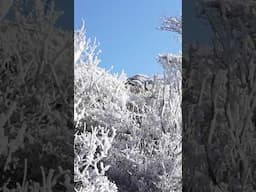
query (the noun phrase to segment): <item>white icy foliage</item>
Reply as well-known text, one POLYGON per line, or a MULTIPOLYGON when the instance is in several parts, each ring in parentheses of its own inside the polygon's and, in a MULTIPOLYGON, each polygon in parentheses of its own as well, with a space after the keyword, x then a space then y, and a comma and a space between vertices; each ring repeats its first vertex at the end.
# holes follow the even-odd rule
POLYGON ((181 57, 169 54, 160 56, 159 61, 162 65, 165 71, 163 77, 149 77, 139 74, 129 78, 123 73, 119 75, 114 75, 102 68, 98 66, 99 62, 96 40, 92 43, 85 35, 85 28, 83 27, 75 33, 75 96, 74 100, 75 120, 77 132, 75 136, 75 174, 76 190, 80 192, 84 191, 95 192, 110 192, 119 191, 136 191, 140 192, 153 191, 181 191, 181 110, 180 106, 181 102, 181 57))
POLYGON ((182 55, 180 54, 160 54, 159 57, 159 63, 163 66, 164 70, 164 74, 166 78, 166 80, 174 86, 177 86, 177 90, 181 90, 182 74, 182 64, 181 66, 182 60, 182 55))
POLYGON ((112 130, 113 132, 111 136, 109 136, 109 130, 107 131, 102 127, 94 127, 91 133, 85 130, 79 133, 75 133, 74 145, 75 149, 74 170, 74 175, 75 173, 74 180, 76 184, 75 190, 81 192, 113 192, 117 191, 117 187, 106 178, 105 173, 109 168, 109 166, 105 166, 101 159, 107 157, 108 151, 111 147, 111 144, 115 135, 115 129, 112 130), (98 152, 97 149, 101 149, 98 152))
POLYGON ((164 17, 162 21, 162 25, 160 27, 161 30, 167 30, 165 31, 175 32, 179 34, 182 34, 182 18, 180 17, 164 17))
POLYGON ((119 86, 108 88, 110 81, 117 81, 122 79, 122 76, 118 79, 111 76, 106 72, 98 67, 99 61, 96 52, 97 45, 94 41, 92 45, 90 39, 85 38, 85 30, 83 26, 81 29, 75 32, 75 50, 76 60, 74 68, 75 70, 75 82, 74 115, 77 132, 76 131, 74 142, 74 148, 75 156, 74 165, 75 181, 76 185, 75 190, 81 192, 113 192, 117 191, 117 187, 105 177, 105 172, 108 170, 109 166, 105 166, 102 160, 107 157, 108 152, 111 147, 111 144, 115 136, 115 128, 109 126, 103 127, 86 121, 87 117, 94 117, 94 120, 102 119, 103 123, 106 118, 101 115, 101 108, 108 107, 110 113, 118 109, 122 104, 122 100, 118 99, 123 97, 122 92, 122 87, 119 86), (112 105, 109 105, 109 100, 113 99, 117 102, 112 105), (110 96, 116 91, 116 95, 110 96), (102 92, 101 96, 98 95, 102 92))
POLYGON ((82 27, 78 30, 74 32, 74 65, 79 64, 79 62, 82 62, 83 64, 90 65, 95 65, 97 66, 100 62, 100 60, 98 58, 98 54, 102 51, 98 50, 97 52, 98 45, 96 39, 92 42, 91 39, 86 37, 86 34, 85 25, 83 21, 82 27))

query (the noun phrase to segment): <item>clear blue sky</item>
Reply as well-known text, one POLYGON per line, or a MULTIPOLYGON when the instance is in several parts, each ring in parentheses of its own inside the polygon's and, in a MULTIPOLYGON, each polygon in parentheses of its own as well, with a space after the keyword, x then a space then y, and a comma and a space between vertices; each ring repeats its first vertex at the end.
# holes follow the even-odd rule
POLYGON ((112 66, 114 67, 112 72, 121 72, 123 69, 128 76, 139 73, 150 75, 162 72, 161 65, 156 62, 156 58, 159 53, 178 53, 181 49, 181 43, 175 38, 177 34, 161 31, 156 28, 160 26, 162 16, 180 16, 182 11, 181 4, 181 0, 75 0, 75 28, 78 28, 81 24, 81 20, 84 19, 87 27, 87 36, 94 38, 96 37, 100 44, 100 48, 102 52, 100 55, 101 62, 100 66, 108 69, 112 66))

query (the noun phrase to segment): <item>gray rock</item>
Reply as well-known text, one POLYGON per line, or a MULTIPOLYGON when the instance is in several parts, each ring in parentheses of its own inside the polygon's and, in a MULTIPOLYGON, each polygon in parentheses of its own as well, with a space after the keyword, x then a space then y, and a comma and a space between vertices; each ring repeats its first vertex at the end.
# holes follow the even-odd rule
POLYGON ((152 78, 149 77, 145 75, 139 74, 137 74, 133 76, 128 78, 127 81, 127 83, 125 83, 135 87, 142 89, 148 90, 153 83, 153 82, 152 78))

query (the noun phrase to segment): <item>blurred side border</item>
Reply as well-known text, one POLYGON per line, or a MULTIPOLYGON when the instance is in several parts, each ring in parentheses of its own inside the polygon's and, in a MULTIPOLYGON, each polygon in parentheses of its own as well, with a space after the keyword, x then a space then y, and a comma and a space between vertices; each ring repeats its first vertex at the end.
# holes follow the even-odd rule
POLYGON ((74 1, 66 0, 61 1, 53 0, 29 0, 25 1, 11 0, 2 0, 0 8, 0 87, 0 191, 73 191, 73 171, 74 167, 73 162, 74 158, 73 149, 74 136, 73 121, 74 117, 73 113, 74 105, 74 39, 73 35, 74 31, 74 1))

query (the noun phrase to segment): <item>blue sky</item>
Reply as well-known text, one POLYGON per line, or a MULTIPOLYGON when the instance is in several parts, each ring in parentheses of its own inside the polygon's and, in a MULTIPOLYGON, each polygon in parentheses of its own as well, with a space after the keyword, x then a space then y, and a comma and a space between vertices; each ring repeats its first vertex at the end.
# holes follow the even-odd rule
POLYGON ((113 66, 112 72, 121 72, 123 69, 128 76, 139 73, 150 75, 161 73, 162 69, 160 65, 156 62, 156 58, 159 53, 178 53, 181 49, 181 44, 177 39, 175 34, 168 32, 157 30, 161 22, 161 18, 165 16, 180 16, 182 11, 181 4, 181 0, 75 0, 75 28, 78 28, 81 24, 81 20, 84 19, 87 27, 87 36, 94 38, 96 37, 100 44, 100 49, 103 51, 100 55, 101 62, 100 66, 108 69, 113 66))

